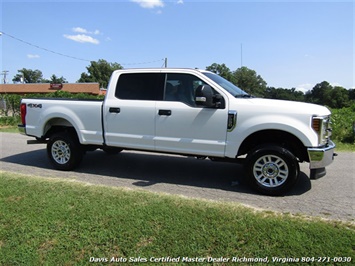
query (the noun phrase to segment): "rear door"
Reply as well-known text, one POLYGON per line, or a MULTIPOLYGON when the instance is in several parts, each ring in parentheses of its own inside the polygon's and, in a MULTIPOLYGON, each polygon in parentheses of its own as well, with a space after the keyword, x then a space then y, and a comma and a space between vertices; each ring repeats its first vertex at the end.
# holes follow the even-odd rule
POLYGON ((103 112, 105 115, 104 120, 105 136, 106 144, 110 146, 148 150, 153 150, 154 146, 156 110, 156 100, 163 100, 164 76, 159 73, 123 73, 119 76, 114 97, 107 97, 103 112))
MULTIPOLYGON (((218 108, 207 108, 199 106, 195 103, 195 91, 198 86, 206 83, 198 77, 191 74, 173 73, 168 73, 166 75, 164 100, 156 102, 156 135, 155 140, 156 150, 169 152, 200 155, 219 156, 224 156, 226 141, 228 113, 225 100, 221 95, 219 95, 222 103, 218 108)), ((214 94, 218 94, 215 89, 214 94)))

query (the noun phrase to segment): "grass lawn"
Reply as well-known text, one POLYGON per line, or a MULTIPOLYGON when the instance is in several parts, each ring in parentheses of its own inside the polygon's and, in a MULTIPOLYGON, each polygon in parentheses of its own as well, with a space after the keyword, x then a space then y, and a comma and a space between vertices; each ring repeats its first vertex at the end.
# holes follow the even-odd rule
POLYGON ((19 131, 18 129, 16 125, 16 127, 14 126, 1 126, 0 124, 0 132, 13 133, 18 133, 19 135, 19 131))
MULTIPOLYGON (((355 225, 336 221, 325 221, 303 217, 293 217, 289 215, 257 211, 235 204, 206 201, 141 191, 91 185, 55 179, 26 176, 0 171, 0 265, 86 265, 93 261, 103 261, 95 265, 109 264, 111 259, 118 261, 126 260, 126 265, 133 264, 133 260, 144 262, 148 265, 155 263, 162 265, 184 264, 186 260, 205 260, 198 265, 210 264, 208 260, 220 261, 225 260, 225 264, 233 264, 232 259, 255 258, 266 259, 271 263, 274 258, 292 258, 311 261, 320 259, 328 261, 341 257, 341 260, 355 260, 355 225)), ((297 265, 294 263, 283 263, 283 265, 297 265)), ((314 265, 322 265, 313 261, 314 265)))

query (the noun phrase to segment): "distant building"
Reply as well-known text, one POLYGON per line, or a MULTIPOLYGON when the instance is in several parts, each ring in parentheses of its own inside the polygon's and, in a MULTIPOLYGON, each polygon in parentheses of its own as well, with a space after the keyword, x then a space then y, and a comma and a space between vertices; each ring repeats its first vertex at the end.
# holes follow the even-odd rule
POLYGON ((39 83, 28 83, 26 84, 0 84, 0 94, 6 93, 11 94, 22 94, 20 95, 26 94, 49 93, 54 92, 60 90, 69 92, 74 93, 85 93, 93 95, 102 95, 106 93, 106 91, 100 89, 99 83, 65 83, 61 84, 39 83))

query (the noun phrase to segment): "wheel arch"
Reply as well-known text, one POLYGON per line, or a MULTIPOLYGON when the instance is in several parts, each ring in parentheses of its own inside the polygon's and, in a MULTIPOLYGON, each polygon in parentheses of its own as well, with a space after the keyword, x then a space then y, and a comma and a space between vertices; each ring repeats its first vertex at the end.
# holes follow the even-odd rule
POLYGON ((79 135, 76 129, 72 123, 66 119, 58 117, 54 117, 54 118, 49 119, 45 124, 43 131, 44 132, 43 136, 44 138, 48 138, 52 136, 53 134, 64 131, 68 131, 68 133, 73 134, 80 140, 79 135))
POLYGON ((270 129, 268 130, 263 130, 255 132, 250 135, 246 138, 244 140, 239 148, 237 156, 247 154, 254 149, 254 148, 263 144, 277 144, 282 147, 286 148, 292 153, 301 161, 309 161, 308 156, 307 149, 304 145, 301 140, 294 135, 288 132, 281 130, 270 129))

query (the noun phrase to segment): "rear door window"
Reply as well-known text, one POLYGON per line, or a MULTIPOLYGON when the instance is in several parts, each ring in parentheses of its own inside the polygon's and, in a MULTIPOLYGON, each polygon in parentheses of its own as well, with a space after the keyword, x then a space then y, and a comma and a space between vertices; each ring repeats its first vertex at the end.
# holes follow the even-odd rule
POLYGON ((165 75, 160 73, 124 73, 119 76, 116 88, 115 97, 120 99, 127 100, 150 100, 155 101, 163 99, 164 91, 164 87, 165 75))

